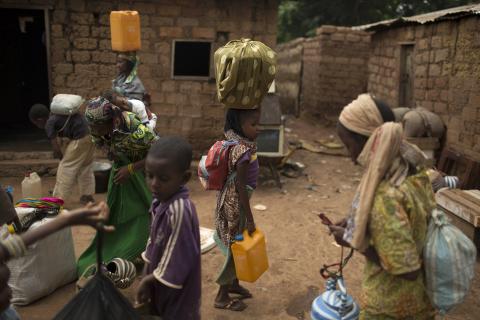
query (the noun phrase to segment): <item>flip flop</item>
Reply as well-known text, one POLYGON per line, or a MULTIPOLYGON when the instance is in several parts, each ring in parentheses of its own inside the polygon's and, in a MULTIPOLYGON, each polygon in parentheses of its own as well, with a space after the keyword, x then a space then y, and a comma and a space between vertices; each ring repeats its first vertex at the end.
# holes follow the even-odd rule
POLYGON ((239 288, 231 289, 229 290, 229 294, 232 294, 239 295, 238 299, 242 300, 252 298, 253 296, 246 288, 240 287, 239 288))
POLYGON ((218 309, 222 309, 234 311, 239 312, 245 310, 247 307, 247 305, 242 301, 238 299, 232 299, 226 303, 216 302, 215 301, 214 307, 218 309))

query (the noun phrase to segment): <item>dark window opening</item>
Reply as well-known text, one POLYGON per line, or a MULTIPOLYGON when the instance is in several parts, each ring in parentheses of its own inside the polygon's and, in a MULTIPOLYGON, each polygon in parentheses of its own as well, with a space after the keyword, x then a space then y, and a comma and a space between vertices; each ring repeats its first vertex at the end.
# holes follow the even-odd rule
POLYGON ((210 66, 211 46, 211 42, 183 41, 178 41, 174 41, 174 52, 173 73, 173 77, 203 77, 208 78, 210 75, 210 66))

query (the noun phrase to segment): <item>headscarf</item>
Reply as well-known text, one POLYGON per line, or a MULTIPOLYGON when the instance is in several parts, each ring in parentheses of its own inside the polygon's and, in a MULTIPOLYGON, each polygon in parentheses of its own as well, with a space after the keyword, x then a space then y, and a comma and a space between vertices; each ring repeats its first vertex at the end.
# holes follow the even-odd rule
POLYGON ((371 210, 373 205, 377 188, 383 180, 388 180, 393 186, 398 187, 405 179, 408 175, 411 169, 420 167, 424 165, 426 158, 425 154, 417 147, 407 142, 403 138, 403 130, 401 124, 387 122, 374 130, 358 158, 359 164, 366 168, 358 188, 351 208, 350 215, 347 221, 347 227, 344 236, 344 240, 350 243, 353 248, 363 251, 369 246, 369 237, 367 232, 367 228, 371 210))
POLYGON ((360 94, 356 99, 346 106, 345 106, 340 115, 339 120, 341 124, 351 131, 369 137, 375 129, 383 124, 384 120, 374 100, 370 94, 360 94))
MULTIPOLYGON (((138 56, 137 56, 135 52, 126 52, 118 55, 118 58, 126 60, 131 62, 133 65, 132 69, 129 74, 126 78, 125 83, 131 83, 133 80, 137 75, 138 66, 140 61, 138 56)), ((120 92, 118 92, 122 94, 124 93, 120 92)))
POLYGON ((88 101, 86 106, 85 117, 88 123, 92 125, 104 124, 112 120, 114 112, 113 111, 114 106, 106 99, 100 96, 88 101))

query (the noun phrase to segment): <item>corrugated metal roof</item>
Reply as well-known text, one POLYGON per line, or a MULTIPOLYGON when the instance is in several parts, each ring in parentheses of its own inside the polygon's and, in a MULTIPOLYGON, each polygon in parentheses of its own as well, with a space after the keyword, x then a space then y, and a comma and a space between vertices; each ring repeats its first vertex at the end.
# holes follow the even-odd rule
POLYGON ((476 15, 480 15, 480 3, 476 3, 478 4, 473 4, 437 11, 419 15, 408 17, 402 17, 394 19, 386 20, 370 24, 359 26, 353 27, 351 28, 355 30, 372 31, 378 31, 388 29, 392 27, 396 27, 406 25, 423 24, 430 23, 443 20, 454 19, 458 19, 467 16, 476 15))

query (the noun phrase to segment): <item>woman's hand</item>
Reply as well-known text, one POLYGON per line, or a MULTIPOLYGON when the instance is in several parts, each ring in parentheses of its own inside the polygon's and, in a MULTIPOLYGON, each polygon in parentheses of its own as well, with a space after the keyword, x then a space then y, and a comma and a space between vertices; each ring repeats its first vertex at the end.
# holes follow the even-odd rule
POLYGON ((122 184, 126 182, 129 178, 130 177, 130 173, 127 166, 120 167, 122 168, 117 169, 116 173, 114 177, 114 183, 118 184, 122 184))
POLYGON ((347 219, 344 218, 338 221, 339 222, 334 223, 334 225, 339 227, 346 228, 347 224, 347 219))
POLYGON ((331 233, 334 237, 336 242, 340 245, 346 247, 350 247, 350 244, 344 240, 343 239, 345 228, 337 225, 336 224, 334 225, 329 225, 328 227, 331 233))
POLYGON ((114 231, 114 226, 104 226, 103 224, 108 220, 109 214, 109 209, 106 203, 102 201, 98 205, 89 204, 85 207, 73 210, 66 213, 65 214, 67 221, 67 225, 88 225, 98 229, 101 228, 102 230, 107 232, 114 231))
POLYGON ((147 303, 151 300, 152 290, 152 284, 153 284, 155 280, 154 276, 151 274, 146 276, 145 276, 141 281, 136 291, 135 305, 141 305, 147 303))

